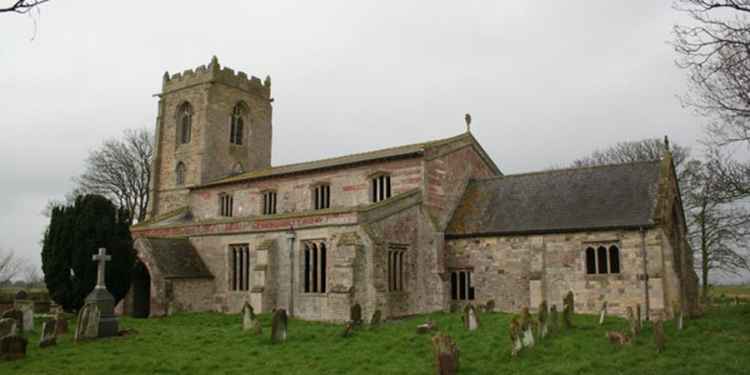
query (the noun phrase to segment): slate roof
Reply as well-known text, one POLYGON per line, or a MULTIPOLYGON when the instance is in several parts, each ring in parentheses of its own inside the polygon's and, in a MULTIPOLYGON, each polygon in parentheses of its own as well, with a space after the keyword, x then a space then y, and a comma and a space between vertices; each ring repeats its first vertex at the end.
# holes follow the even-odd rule
POLYGON ((151 255, 154 259, 156 267, 158 267, 164 278, 214 278, 208 269, 189 240, 185 238, 143 238, 142 240, 148 242, 151 248, 151 255))
MULTIPOLYGON (((319 160, 273 167, 257 170, 219 179, 197 187, 197 188, 241 181, 284 175, 308 172, 312 171, 368 162, 378 160, 399 158, 419 155, 424 153, 426 148, 444 145, 467 138, 474 140, 473 136, 468 132, 453 137, 425 142, 395 147, 319 160)), ((495 166, 493 161, 488 156, 487 159, 494 169, 499 173, 499 169, 495 166)), ((478 147, 481 149, 477 142, 478 147)))
POLYGON ((470 182, 446 230, 446 235, 456 237, 476 235, 540 233, 582 230, 645 227, 653 225, 660 171, 660 160, 624 164, 548 171, 475 180, 470 182))

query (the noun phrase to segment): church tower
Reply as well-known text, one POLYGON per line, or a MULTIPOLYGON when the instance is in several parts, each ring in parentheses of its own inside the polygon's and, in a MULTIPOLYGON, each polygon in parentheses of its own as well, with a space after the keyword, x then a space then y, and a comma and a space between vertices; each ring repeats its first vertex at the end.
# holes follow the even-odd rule
POLYGON ((155 137, 155 150, 150 191, 149 218, 186 206, 189 188, 231 175, 270 167, 272 132, 272 110, 270 92, 271 81, 268 76, 263 82, 257 77, 249 77, 244 73, 220 66, 215 55, 208 65, 172 75, 164 74, 162 88, 159 98, 155 137))

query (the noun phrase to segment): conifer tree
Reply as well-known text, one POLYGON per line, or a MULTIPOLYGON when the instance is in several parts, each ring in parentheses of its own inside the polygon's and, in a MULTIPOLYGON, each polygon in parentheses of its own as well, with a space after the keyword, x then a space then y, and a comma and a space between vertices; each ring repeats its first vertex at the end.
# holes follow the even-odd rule
POLYGON ((125 211, 117 209, 109 200, 99 195, 84 195, 76 198, 74 204, 53 207, 50 217, 50 224, 44 236, 42 255, 44 278, 52 299, 66 310, 77 310, 82 306, 85 298, 96 284, 96 265, 91 257, 103 246, 113 258, 106 265, 106 277, 105 281, 107 288, 114 298, 116 303, 125 296, 130 284, 130 276, 135 258, 129 229, 130 215, 125 211))

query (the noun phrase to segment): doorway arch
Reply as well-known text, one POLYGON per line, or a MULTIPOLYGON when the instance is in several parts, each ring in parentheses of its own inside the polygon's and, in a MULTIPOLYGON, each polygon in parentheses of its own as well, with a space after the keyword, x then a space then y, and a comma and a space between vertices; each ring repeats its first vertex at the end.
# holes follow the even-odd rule
POLYGON ((133 304, 131 314, 132 317, 137 318, 148 318, 150 314, 151 288, 151 279, 150 274, 146 266, 141 260, 137 260, 133 270, 132 280, 133 294, 133 304))

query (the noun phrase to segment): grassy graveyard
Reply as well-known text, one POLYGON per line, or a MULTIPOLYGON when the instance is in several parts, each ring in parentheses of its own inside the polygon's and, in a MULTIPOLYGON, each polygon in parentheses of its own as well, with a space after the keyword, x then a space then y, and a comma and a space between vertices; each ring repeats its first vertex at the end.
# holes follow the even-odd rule
POLYGON ((440 313, 385 323, 377 330, 359 329, 349 338, 340 337, 344 325, 337 325, 290 320, 288 342, 273 346, 270 341, 270 315, 260 315, 263 326, 262 336, 254 336, 241 330, 241 316, 211 313, 178 315, 161 319, 141 320, 126 318, 121 321, 122 328, 136 329, 135 335, 75 344, 72 340, 72 333, 58 338, 58 346, 42 349, 38 348, 38 334, 31 334, 27 358, 12 362, 0 362, 0 374, 222 374, 245 373, 282 374, 434 374, 430 335, 416 335, 415 327, 430 318, 436 322, 440 330, 452 336, 460 348, 460 374, 702 374, 737 374, 750 372, 750 304, 713 307, 702 319, 686 321, 685 330, 678 332, 673 322, 666 322, 666 351, 657 355, 651 330, 647 322, 643 333, 630 346, 614 347, 604 337, 608 330, 628 331, 628 322, 609 316, 603 327, 597 324, 598 316, 575 316, 576 328, 559 332, 516 357, 511 359, 508 329, 511 315, 499 313, 480 314, 480 330, 471 333, 464 329, 459 314, 440 313))

